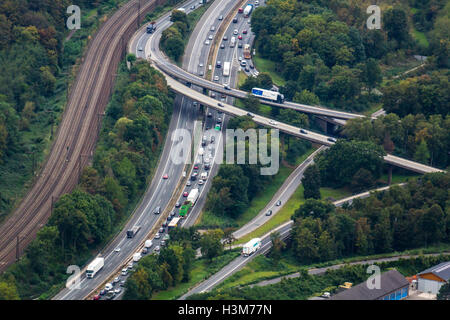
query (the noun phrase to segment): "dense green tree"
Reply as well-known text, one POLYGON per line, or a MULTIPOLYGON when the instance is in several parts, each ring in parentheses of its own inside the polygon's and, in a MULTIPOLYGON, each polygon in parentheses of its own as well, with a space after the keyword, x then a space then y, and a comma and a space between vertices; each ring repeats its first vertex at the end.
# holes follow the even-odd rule
POLYGON ((450 300, 450 283, 444 283, 446 284, 442 285, 437 295, 437 300, 450 300))
POLYGON ((299 209, 297 209, 292 217, 292 219, 311 217, 315 219, 318 218, 325 220, 330 214, 334 212, 334 205, 328 202, 323 201, 314 199, 307 199, 303 205, 301 205, 299 209))
POLYGON ((354 141, 348 141, 338 140, 332 147, 319 154, 318 158, 316 162, 321 174, 322 185, 338 187, 350 184, 352 179, 359 169, 363 168, 371 173, 374 178, 380 178, 383 161, 384 152, 382 148, 370 142, 354 141))
POLYGON ((243 104, 245 109, 250 111, 252 112, 259 113, 261 104, 260 103, 259 99, 252 95, 248 94, 246 98, 244 99, 243 100, 243 104))
POLYGON ((373 176, 371 172, 370 171, 363 168, 360 168, 353 176, 351 182, 351 186, 352 192, 357 193, 367 189, 371 189, 374 185, 375 181, 373 176))
POLYGON ((302 180, 302 184, 304 188, 304 198, 307 199, 312 198, 316 199, 320 199, 321 198, 320 189, 321 185, 320 172, 317 166, 315 165, 310 165, 305 171, 302 180))
POLYGON ((220 242, 223 236, 223 232, 220 228, 215 230, 207 231, 202 237, 200 241, 201 251, 203 256, 210 260, 219 255, 223 252, 223 244, 220 242))
POLYGON ((389 39, 393 39, 398 42, 399 46, 403 46, 405 44, 409 41, 409 34, 408 30, 409 30, 408 22, 406 14, 402 9, 398 8, 391 8, 384 12, 383 17, 383 24, 386 31, 389 39))
POLYGON ((272 248, 270 254, 270 256, 276 264, 279 260, 281 258, 282 252, 285 249, 286 245, 280 237, 280 234, 277 232, 275 232, 270 235, 272 243, 272 248))

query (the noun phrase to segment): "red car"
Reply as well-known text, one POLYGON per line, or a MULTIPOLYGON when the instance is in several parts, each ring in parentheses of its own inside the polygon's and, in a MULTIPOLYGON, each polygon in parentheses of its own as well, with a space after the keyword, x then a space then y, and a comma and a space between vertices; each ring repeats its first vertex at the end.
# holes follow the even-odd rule
POLYGON ((198 165, 194 166, 194 170, 198 170, 200 168, 197 166, 198 165))
POLYGON ((100 299, 100 295, 94 295, 93 300, 99 300, 100 299))
POLYGON ((243 34, 247 34, 247 30, 243 30, 242 34, 243 32, 243 34))
POLYGON ((163 177, 163 179, 168 179, 168 175, 166 173, 163 177))
POLYGON ((238 13, 243 13, 243 8, 239 8, 238 11, 238 13))
POLYGON ((242 40, 242 36, 240 34, 238 37, 239 40, 242 40))
POLYGON ((189 194, 186 190, 183 194, 183 197, 187 197, 189 194))

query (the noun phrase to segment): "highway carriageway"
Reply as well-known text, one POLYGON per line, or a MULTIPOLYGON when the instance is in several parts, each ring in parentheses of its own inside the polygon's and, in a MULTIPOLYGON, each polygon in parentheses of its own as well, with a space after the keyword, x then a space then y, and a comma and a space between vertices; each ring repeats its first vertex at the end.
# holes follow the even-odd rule
MULTIPOLYGON (((158 66, 160 70, 169 75, 190 84, 194 84, 194 85, 230 96, 243 99, 249 96, 247 92, 235 89, 228 90, 224 88, 224 86, 191 74, 180 68, 170 63, 158 61, 151 56, 153 62, 158 66)), ((343 119, 347 120, 357 118, 362 118, 366 116, 357 114, 339 111, 317 106, 311 106, 292 102, 278 103, 263 99, 260 99, 261 103, 273 106, 292 109, 298 111, 317 115, 330 117, 338 119, 343 119)))
MULTIPOLYGON (((208 96, 198 92, 177 81, 173 78, 162 72, 165 76, 167 83, 173 90, 212 108, 223 111, 223 112, 232 116, 245 116, 249 112, 222 102, 221 103, 214 99, 208 96)), ((259 124, 277 129, 281 131, 321 145, 330 146, 335 143, 329 140, 331 137, 306 130, 304 130, 307 134, 300 133, 300 128, 290 125, 284 123, 276 122, 268 118, 258 115, 253 115, 253 121, 259 124)), ((443 170, 387 154, 384 158, 386 163, 393 165, 422 174, 436 172, 443 172, 443 170)), ((162 71, 159 67, 161 65, 153 63, 154 67, 162 71)))

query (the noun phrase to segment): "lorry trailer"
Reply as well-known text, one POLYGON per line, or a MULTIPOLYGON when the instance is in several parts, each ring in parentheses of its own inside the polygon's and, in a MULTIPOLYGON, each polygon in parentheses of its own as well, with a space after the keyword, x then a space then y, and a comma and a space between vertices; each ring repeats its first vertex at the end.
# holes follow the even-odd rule
POLYGON ((261 239, 259 238, 253 238, 243 246, 242 250, 242 254, 245 256, 249 256, 258 250, 261 246, 261 239))
POLYGON ((103 268, 104 264, 104 258, 102 257, 97 257, 89 264, 87 268, 86 273, 87 278, 93 278, 97 272, 101 270, 103 268))
POLYGON ((283 103, 284 101, 284 95, 283 95, 278 92, 264 89, 258 88, 252 88, 252 92, 251 90, 252 95, 257 97, 260 98, 272 101, 279 103, 283 103))

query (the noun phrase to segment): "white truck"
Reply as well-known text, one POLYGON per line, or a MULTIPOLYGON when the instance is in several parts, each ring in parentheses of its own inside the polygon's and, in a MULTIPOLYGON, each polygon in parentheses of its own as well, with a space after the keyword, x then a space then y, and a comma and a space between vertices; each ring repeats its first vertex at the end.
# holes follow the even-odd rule
POLYGON ((189 194, 187 198, 187 202, 188 201, 192 203, 192 205, 194 205, 198 198, 199 194, 199 190, 197 187, 196 189, 192 189, 189 194))
POLYGON ((227 76, 226 77, 230 75, 230 73, 231 63, 229 62, 224 62, 223 72, 223 76, 227 76))
POLYGON ((145 248, 149 249, 152 245, 152 240, 146 240, 144 246, 145 248))
POLYGON ((283 95, 278 92, 264 89, 258 88, 252 88, 252 95, 257 97, 269 100, 280 103, 283 103, 284 101, 284 95, 283 95))
POLYGON ((244 16, 245 18, 249 17, 249 16, 253 9, 253 5, 251 4, 247 4, 247 5, 244 10, 244 12, 243 10, 244 16))
POLYGON ((141 258, 141 254, 142 253, 138 252, 134 254, 133 255, 133 260, 134 262, 138 262, 141 258))
POLYGON ((89 264, 87 268, 86 273, 87 278, 93 278, 97 272, 101 270, 103 268, 104 264, 104 258, 102 257, 97 257, 89 264))
POLYGON ((261 239, 259 238, 253 238, 243 246, 242 250, 242 254, 245 256, 249 256, 258 250, 261 246, 261 239))
POLYGON ((202 172, 201 174, 201 178, 204 182, 205 181, 207 180, 208 172, 202 172))

